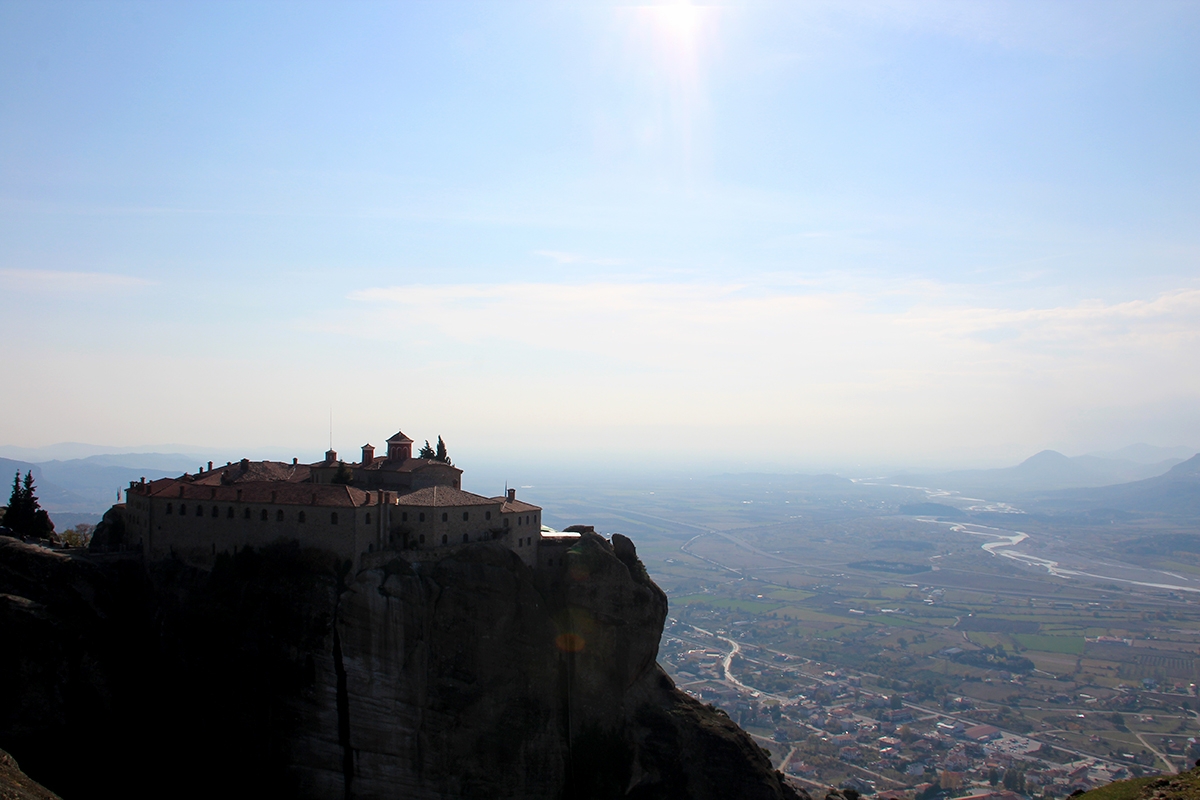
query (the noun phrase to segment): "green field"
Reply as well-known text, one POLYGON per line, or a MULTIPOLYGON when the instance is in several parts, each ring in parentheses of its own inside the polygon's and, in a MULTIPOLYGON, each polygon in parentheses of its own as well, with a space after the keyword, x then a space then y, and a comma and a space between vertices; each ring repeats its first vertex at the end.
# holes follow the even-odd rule
POLYGON ((781 608, 784 604, 729 598, 724 598, 708 594, 693 594, 672 598, 670 602, 674 605, 706 605, 710 607, 734 611, 741 611, 754 614, 761 614, 770 612, 781 608))
POLYGON ((1044 652, 1083 655, 1085 642, 1083 636, 1055 636, 1035 634, 1011 634, 1012 638, 1018 642, 1021 646, 1029 650, 1044 652))

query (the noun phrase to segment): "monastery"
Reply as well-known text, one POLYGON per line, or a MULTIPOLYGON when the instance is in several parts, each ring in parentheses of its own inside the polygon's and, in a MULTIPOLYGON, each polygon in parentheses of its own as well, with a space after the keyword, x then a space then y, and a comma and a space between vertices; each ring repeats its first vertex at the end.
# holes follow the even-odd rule
POLYGON ((578 532, 558 533, 542 526, 540 507, 516 499, 514 488, 500 497, 486 497, 461 490, 461 470, 446 462, 412 457, 412 439, 399 432, 387 440, 386 457, 376 457, 372 444, 363 445, 360 462, 343 464, 332 449, 326 452, 324 461, 311 464, 244 460, 178 477, 130 483, 123 508, 125 538, 152 560, 174 557, 197 566, 210 566, 218 554, 285 541, 333 552, 357 569, 369 554, 403 551, 407 559, 419 559, 423 553, 481 542, 498 542, 507 546, 532 568, 563 567, 565 550, 578 539, 578 532))

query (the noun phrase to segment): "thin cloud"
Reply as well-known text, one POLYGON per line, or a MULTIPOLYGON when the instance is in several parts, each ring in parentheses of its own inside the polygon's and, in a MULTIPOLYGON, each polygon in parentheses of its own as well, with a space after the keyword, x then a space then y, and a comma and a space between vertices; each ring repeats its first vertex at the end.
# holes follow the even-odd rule
POLYGON ((580 254, 562 251, 544 250, 536 250, 533 254, 551 259, 560 264, 587 264, 607 266, 613 266, 626 263, 624 259, 588 257, 580 254))

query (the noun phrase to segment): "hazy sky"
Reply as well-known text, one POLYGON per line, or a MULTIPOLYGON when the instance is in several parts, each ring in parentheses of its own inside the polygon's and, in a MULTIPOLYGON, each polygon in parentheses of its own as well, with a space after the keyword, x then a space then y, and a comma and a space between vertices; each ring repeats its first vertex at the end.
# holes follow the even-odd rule
POLYGON ((348 455, 402 428, 417 440, 444 434, 461 464, 515 460, 567 467, 590 460, 695 468, 801 468, 858 463, 1004 463, 1050 446, 1071 454, 1133 443, 1200 444, 1200 5, 1193 3, 753 3, 636 5, 599 3, 29 3, 0 1, 0 316, 3 331, 0 443, 33 446, 68 440, 127 445, 180 442, 240 452, 277 445, 314 459, 326 448, 332 410, 335 448, 348 455))

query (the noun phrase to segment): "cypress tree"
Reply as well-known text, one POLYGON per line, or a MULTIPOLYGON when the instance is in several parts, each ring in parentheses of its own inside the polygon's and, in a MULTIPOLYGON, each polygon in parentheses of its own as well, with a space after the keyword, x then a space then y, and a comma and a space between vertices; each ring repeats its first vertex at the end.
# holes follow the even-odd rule
POLYGON ((424 446, 419 450, 419 458, 426 459, 434 459, 436 456, 434 449, 430 444, 429 440, 425 440, 424 446))
POLYGON ((49 538, 55 528, 47 512, 41 508, 35 492, 36 487, 30 470, 22 481, 19 470, 14 477, 12 491, 2 524, 21 537, 49 538))
POLYGON ((334 484, 348 485, 352 484, 354 478, 353 474, 344 461, 339 461, 339 468, 330 482, 334 484))
POLYGON ((448 456, 445 444, 441 436, 439 434, 437 445, 436 453, 434 457, 437 460, 448 464, 452 463, 448 456))

